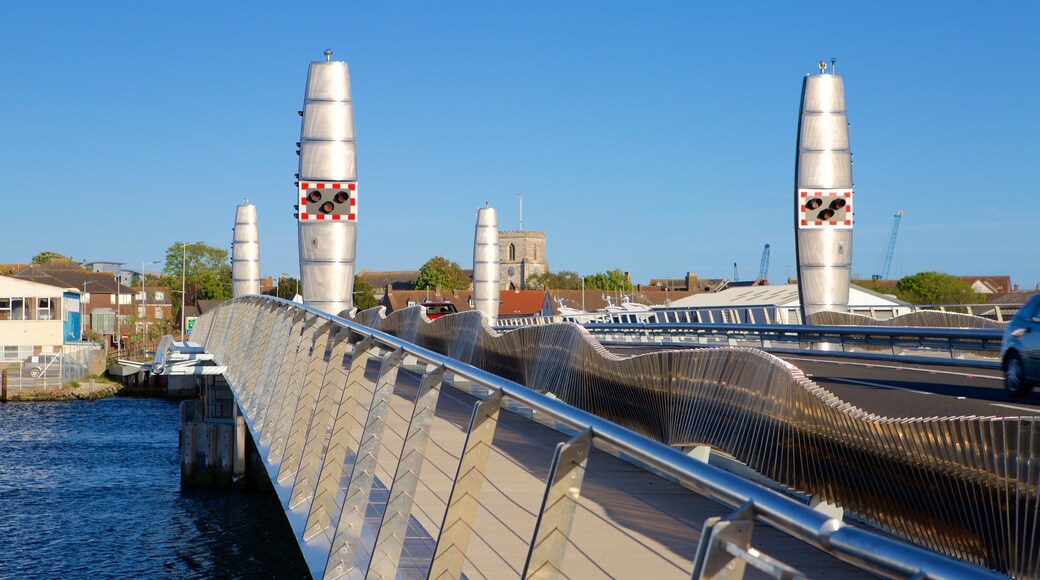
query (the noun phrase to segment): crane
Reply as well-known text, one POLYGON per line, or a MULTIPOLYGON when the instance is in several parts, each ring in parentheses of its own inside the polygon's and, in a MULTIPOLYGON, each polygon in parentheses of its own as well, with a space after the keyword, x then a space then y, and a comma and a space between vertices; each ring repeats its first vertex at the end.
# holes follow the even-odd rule
POLYGON ((760 268, 758 278, 761 279, 768 279, 768 275, 770 254, 770 244, 766 243, 764 246, 763 250, 760 264, 760 268))
POLYGON ((903 214, 903 210, 899 210, 893 217, 892 227, 886 252, 882 266, 878 274, 875 274, 874 279, 887 279, 891 265, 895 247, 896 240, 901 219, 903 214))

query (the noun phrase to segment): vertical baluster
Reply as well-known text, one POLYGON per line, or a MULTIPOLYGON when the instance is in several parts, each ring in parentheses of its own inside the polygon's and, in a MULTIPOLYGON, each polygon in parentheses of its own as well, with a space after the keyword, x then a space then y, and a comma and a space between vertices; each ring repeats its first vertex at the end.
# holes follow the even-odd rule
POLYGON ((394 579, 398 567, 409 518, 412 512, 419 477, 425 458, 425 453, 444 375, 444 367, 440 366, 424 376, 420 384, 407 434, 403 443, 400 459, 389 494, 389 498, 378 533, 368 577, 394 579))
POLYGON ((591 447, 592 431, 586 430, 570 440, 557 446, 546 482, 546 487, 529 550, 522 577, 545 579, 564 577, 562 570, 574 515, 577 505, 591 447))
POLYGON ((455 579, 460 577, 471 532, 473 519, 476 512, 492 442, 497 425, 503 393, 497 389, 475 406, 468 430, 463 452, 438 539, 429 578, 436 579, 448 578, 455 579))
POLYGON ((346 384, 337 407, 337 415, 335 419, 324 462, 319 473, 312 503, 304 533, 304 540, 309 541, 329 529, 342 476, 345 470, 344 462, 350 443, 350 433, 355 421, 355 413, 370 353, 375 344, 371 337, 367 337, 354 346, 346 384))
POLYGON ((363 434, 356 464, 351 475, 325 573, 326 576, 337 577, 353 569, 367 569, 368 550, 362 544, 362 530, 371 495, 379 454, 383 447, 382 438, 390 408, 390 401, 403 355, 403 349, 397 349, 383 359, 363 434))

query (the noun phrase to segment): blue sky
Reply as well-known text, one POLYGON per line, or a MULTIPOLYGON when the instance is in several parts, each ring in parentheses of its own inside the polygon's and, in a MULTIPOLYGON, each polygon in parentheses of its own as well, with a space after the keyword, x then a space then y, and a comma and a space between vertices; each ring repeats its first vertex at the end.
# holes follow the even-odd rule
POLYGON ((435 2, 40 2, 8 3, 0 20, 3 84, 0 94, 0 190, 8 201, 0 262, 22 262, 47 249, 80 259, 123 261, 131 267, 163 258, 166 247, 181 239, 230 248, 235 206, 247 196, 260 212, 261 271, 273 275, 298 272, 293 178, 306 67, 328 47, 351 67, 359 156, 359 270, 415 269, 434 254, 471 266, 475 212, 486 201, 498 209, 501 229, 519 228, 518 192, 524 192, 524 227, 547 232, 550 268, 587 274, 617 267, 631 272, 635 282, 696 272, 703 277, 732 277, 734 261, 742 279, 756 275, 764 243, 772 246, 770 278, 775 284, 795 275, 792 220, 794 153, 801 77, 832 56, 845 79, 856 192, 853 272, 866 278, 882 264, 895 211, 904 211, 890 278, 932 269, 959 275, 1007 275, 1025 288, 1040 283, 1040 219, 1029 209, 1039 193, 1032 176, 1040 156, 1039 8, 1036 2, 975 3, 435 2))

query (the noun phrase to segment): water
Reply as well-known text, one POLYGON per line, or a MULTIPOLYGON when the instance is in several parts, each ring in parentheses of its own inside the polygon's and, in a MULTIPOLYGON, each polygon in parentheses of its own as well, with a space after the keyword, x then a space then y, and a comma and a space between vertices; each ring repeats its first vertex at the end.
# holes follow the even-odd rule
POLYGON ((308 578, 306 566, 273 492, 260 494, 180 492, 179 476, 177 402, 115 398, 91 402, 23 403, 0 404, 0 578, 90 577, 95 578, 308 578))

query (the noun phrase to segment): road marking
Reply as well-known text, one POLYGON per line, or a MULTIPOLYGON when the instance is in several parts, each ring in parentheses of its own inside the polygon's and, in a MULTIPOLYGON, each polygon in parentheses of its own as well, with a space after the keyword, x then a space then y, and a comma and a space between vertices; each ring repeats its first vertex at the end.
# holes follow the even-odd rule
POLYGON ((851 379, 826 377, 825 380, 835 382, 840 382, 849 383, 873 387, 893 390, 897 390, 909 392, 926 395, 931 395, 935 393, 901 387, 851 379))
POLYGON ((1040 414, 1040 409, 1007 404, 997 403, 992 403, 991 405, 1010 409, 1017 410, 1025 411, 1040 414))

